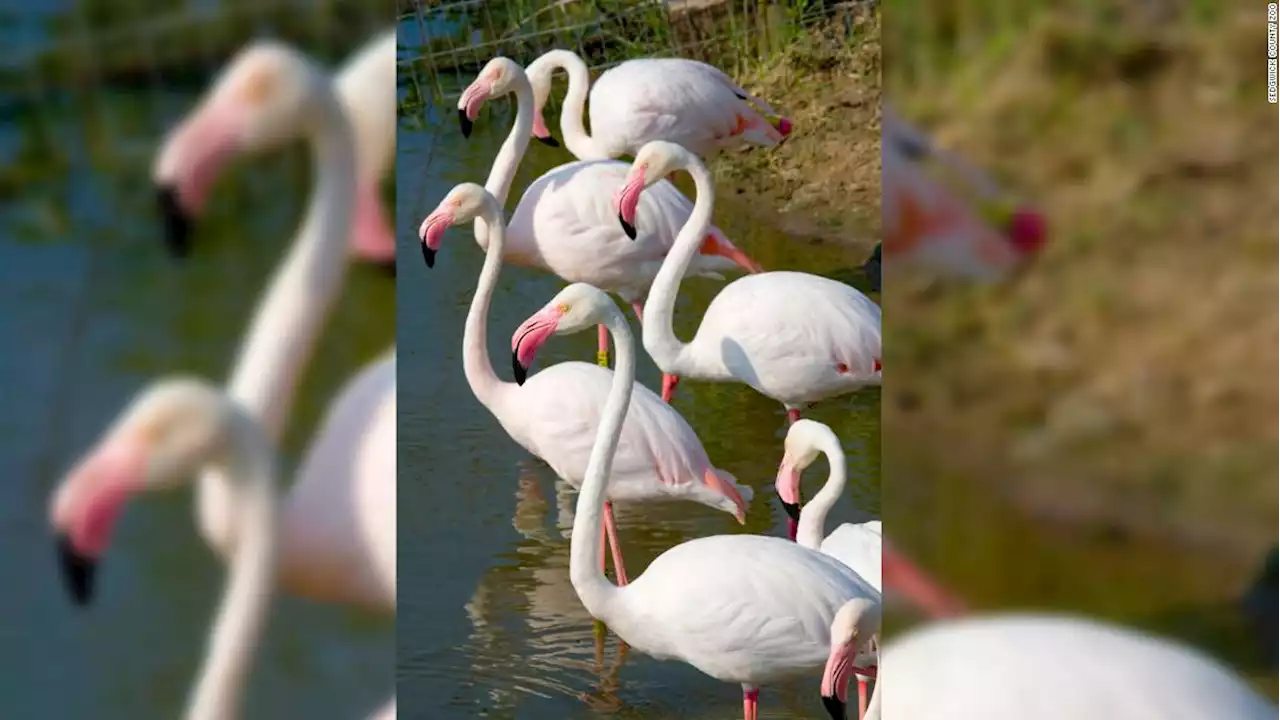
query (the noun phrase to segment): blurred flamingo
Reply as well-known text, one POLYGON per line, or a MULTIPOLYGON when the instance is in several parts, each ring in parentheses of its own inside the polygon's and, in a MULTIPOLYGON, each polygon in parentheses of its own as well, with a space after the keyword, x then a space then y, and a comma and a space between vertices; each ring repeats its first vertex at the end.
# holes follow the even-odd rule
POLYGON ((580 56, 568 50, 554 49, 539 57, 525 69, 535 92, 534 137, 549 145, 558 146, 544 122, 543 109, 550 95, 552 75, 557 68, 568 72, 569 85, 560 116, 560 127, 568 150, 580 160, 600 160, 635 154, 645 144, 656 139, 675 142, 709 161, 722 149, 743 144, 770 147, 777 145, 792 132, 792 121, 779 115, 762 100, 750 94, 719 69, 699 61, 680 58, 648 58, 628 60, 604 72, 589 89, 591 136, 585 132, 583 120, 590 82, 589 68, 580 56))
MULTIPOLYGON (((549 464, 559 477, 579 488, 586 475, 592 440, 602 420, 601 411, 615 372, 589 363, 569 362, 556 364, 525 380, 538 343, 546 338, 547 329, 536 325, 521 326, 525 344, 516 343, 513 364, 516 383, 503 381, 494 373, 486 345, 488 310, 502 264, 506 242, 499 201, 484 188, 471 182, 455 186, 420 226, 423 249, 433 257, 448 227, 478 220, 485 227, 487 253, 466 321, 464 333, 464 371, 473 393, 517 443, 549 464)), ((645 501, 688 499, 732 514, 743 524, 747 505, 753 495, 751 487, 740 485, 730 473, 713 466, 695 432, 678 412, 641 386, 632 397, 622 429, 622 444, 609 481, 609 501, 605 506, 605 527, 620 585, 628 582, 612 513, 612 500, 645 501)))
MULTIPOLYGON (((669 182, 661 181, 635 210, 645 226, 644 234, 629 238, 617 229, 609 193, 626 175, 627 164, 608 160, 569 163, 550 170, 529 185, 511 217, 505 259, 514 264, 547 270, 569 282, 586 282, 619 296, 631 305, 643 324, 643 303, 676 234, 692 213, 692 204, 669 182)), ((534 119, 532 88, 524 70, 512 60, 500 56, 488 62, 475 81, 463 93, 457 105, 463 134, 467 136, 482 104, 492 98, 515 93, 517 112, 513 129, 496 157, 485 188, 504 204, 516 170, 529 145, 534 119)), ((757 273, 760 267, 730 241, 718 228, 708 225, 700 236, 696 255, 687 263, 689 275, 722 279, 720 273, 738 267, 757 273)), ((598 365, 607 366, 608 336, 603 327, 598 329, 598 365)), ((488 237, 478 223, 475 236, 481 247, 487 249, 488 237)), ((664 386, 674 387, 675 379, 664 377, 664 386)))
POLYGON ((59 553, 68 587, 78 603, 88 602, 95 565, 108 548, 115 523, 128 502, 137 495, 181 486, 202 468, 216 466, 234 483, 228 488, 238 502, 235 528, 240 540, 229 560, 228 579, 208 643, 205 658, 184 716, 188 720, 220 720, 241 715, 243 688, 271 603, 277 546, 274 528, 276 509, 276 459, 271 445, 253 416, 213 386, 203 381, 176 377, 156 381, 140 392, 94 449, 74 467, 55 492, 50 503, 50 521, 58 537, 59 553))
MULTIPOLYGON (((708 229, 714 202, 714 185, 706 166, 691 152, 673 143, 655 140, 641 149, 614 199, 618 217, 628 235, 636 235, 637 207, 649 187, 681 168, 692 174, 697 190, 696 204, 653 283, 648 322, 643 324, 643 344, 660 369, 669 374, 708 380, 741 382, 784 405, 791 423, 798 419, 801 407, 881 382, 881 309, 855 288, 827 278, 799 272, 769 272, 741 278, 727 285, 711 302, 692 341, 684 344, 674 333, 672 322, 680 280, 708 229)), ((664 386, 664 398, 669 399, 671 388, 664 386)))
POLYGON ((880 594, 839 561, 780 538, 744 534, 710 536, 684 542, 658 556, 639 577, 623 588, 611 584, 595 567, 602 550, 601 517, 610 478, 617 476, 613 464, 637 386, 634 381, 635 353, 631 330, 615 304, 601 290, 579 282, 565 288, 518 329, 512 339, 514 363, 532 354, 553 335, 571 334, 604 323, 612 332, 618 360, 579 494, 570 548, 570 580, 589 613, 612 629, 628 645, 657 659, 679 659, 722 681, 742 684, 745 720, 755 720, 759 685, 819 672, 830 656, 830 629, 837 612, 849 599, 862 598, 877 608, 880 594))
POLYGON ((357 257, 377 264, 394 273, 395 265, 395 236, 382 205, 380 187, 383 176, 392 168, 395 148, 397 103, 395 79, 396 67, 395 51, 396 31, 394 26, 375 36, 354 54, 339 71, 335 79, 337 95, 346 110, 354 131, 356 147, 356 200, 353 223, 352 248, 357 257))
MULTIPOLYGON (((329 74, 300 52, 278 42, 253 43, 230 62, 201 103, 166 139, 153 170, 171 248, 185 257, 192 231, 186 208, 195 207, 223 164, 236 154, 261 152, 301 135, 309 139, 316 157, 317 177, 307 213, 290 250, 255 315, 228 384, 229 395, 256 415, 273 439, 280 438, 300 378, 317 337, 341 289, 347 265, 349 228, 355 195, 354 138, 329 74)), ((395 357, 393 349, 349 380, 330 407, 302 462, 282 512, 280 574, 285 589, 319 600, 362 605, 376 611, 394 613, 396 604, 395 417, 395 357)), ((239 542, 234 526, 239 510, 227 476, 212 468, 200 477, 198 505, 201 534, 226 558, 239 542)))
POLYGON ((866 720, 880 720, 881 702, 888 706, 885 715, 896 720, 968 720, 979 717, 989 720, 1094 720, 1098 718, 1184 720, 1219 718, 1238 720, 1265 720, 1277 718, 1277 706, 1256 693, 1242 679, 1216 661, 1191 648, 1147 634, 1085 618, 1031 613, 995 615, 929 623, 882 646, 882 663, 888 671, 876 686, 866 720))
MULTIPOLYGON (((987 176, 953 154, 935 146, 922 132, 904 122, 890 107, 884 107, 882 125, 882 168, 884 184, 882 207, 884 226, 883 252, 890 265, 915 264, 943 275, 988 281, 998 280, 1023 267, 1042 249, 1047 239, 1044 218, 1031 208, 1013 206, 987 176), (934 159, 958 181, 967 185, 977 197, 973 207, 921 170, 923 161, 934 159)), ((875 284, 879 286, 880 248, 864 268, 875 273, 875 284)))

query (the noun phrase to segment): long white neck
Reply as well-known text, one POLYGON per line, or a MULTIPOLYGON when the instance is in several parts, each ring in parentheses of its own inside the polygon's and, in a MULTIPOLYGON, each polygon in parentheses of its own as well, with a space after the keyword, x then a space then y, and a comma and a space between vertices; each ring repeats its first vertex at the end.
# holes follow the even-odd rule
POLYGON ((634 383, 635 365, 634 339, 627 323, 620 312, 610 302, 611 308, 603 323, 610 329, 617 356, 612 383, 578 497, 571 538, 569 579, 588 613, 608 623, 610 611, 620 591, 599 571, 599 559, 603 550, 601 538, 603 505, 605 501, 607 485, 634 383))
MULTIPOLYGON (((513 127, 497 153, 484 187, 498 202, 500 208, 505 206, 517 169, 527 150, 533 133, 533 90, 526 74, 517 67, 512 82, 512 93, 516 96, 517 110, 513 127)), ((475 238, 482 249, 488 250, 488 234, 482 218, 477 216, 474 226, 475 238)))
POLYGON ((482 227, 488 236, 488 245, 484 262, 465 323, 463 341, 464 374, 474 394, 480 402, 493 413, 499 392, 505 387, 515 384, 499 379, 493 368, 487 345, 487 320, 492 298, 503 263, 502 256, 505 244, 505 228, 501 215, 501 208, 496 199, 489 199, 486 209, 476 218, 477 232, 482 227))
POLYGON ((829 437, 824 437, 816 443, 828 460, 830 467, 828 479, 817 495, 802 508, 797 529, 796 542, 802 546, 814 550, 818 550, 824 538, 825 521, 828 514, 842 495, 847 481, 845 456, 837 438, 833 435, 829 437))
POLYGON ((239 539, 229 565, 226 589, 209 639, 204 663, 190 699, 185 718, 189 720, 227 720, 241 715, 241 700, 248 671, 264 627, 271 602, 276 570, 277 547, 276 526, 276 459, 259 425, 244 417, 234 428, 229 443, 229 456, 219 467, 226 475, 236 478, 236 517, 239 539))
POLYGON ((678 234, 652 285, 644 307, 645 317, 642 327, 643 345, 662 372, 680 375, 694 375, 706 379, 729 378, 728 370, 721 359, 719 350, 705 357, 699 356, 694 347, 681 341, 675 334, 673 325, 675 305, 681 281, 710 227, 715 197, 714 181, 705 165, 693 153, 688 153, 684 167, 694 179, 696 193, 694 207, 688 219, 678 234))
POLYGON ((590 84, 590 75, 588 67, 583 59, 573 52, 565 50, 552 50, 542 56, 543 61, 566 71, 568 75, 568 89, 561 109, 560 120, 560 127, 567 149, 580 160, 600 160, 609 159, 614 156, 593 137, 587 134, 584 124, 584 119, 590 84))
MULTIPOLYGON (((228 383, 228 395, 257 417, 271 440, 278 443, 289 414, 296 387, 322 327, 342 287, 347 266, 347 247, 355 190, 354 138, 351 127, 336 97, 327 92, 318 104, 319 111, 311 116, 310 140, 317 177, 304 219, 287 254, 257 310, 228 383)), ((237 511, 226 475, 212 468, 201 474, 199 485, 199 519, 203 536, 225 556, 235 544, 234 521, 237 511)))
POLYGON ((866 712, 863 717, 863 720, 881 720, 881 683, 878 678, 874 684, 871 696, 869 700, 866 712))

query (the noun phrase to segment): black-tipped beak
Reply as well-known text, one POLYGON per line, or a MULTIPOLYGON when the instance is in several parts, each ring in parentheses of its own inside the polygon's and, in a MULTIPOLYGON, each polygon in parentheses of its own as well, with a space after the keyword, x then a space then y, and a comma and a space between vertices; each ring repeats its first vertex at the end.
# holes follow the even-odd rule
POLYGON ((637 232, 635 226, 625 220, 619 212, 618 218, 622 226, 624 231, 630 239, 635 240, 637 236, 637 232))
POLYGON ((433 268, 434 266, 436 251, 432 249, 424 242, 421 245, 423 257, 428 268, 433 268))
POLYGON ((547 146, 554 148, 559 148, 560 144, 554 137, 549 135, 545 137, 537 137, 537 140, 547 146))
POLYGON ((835 697, 823 696, 822 700, 824 707, 832 720, 846 720, 846 704, 835 697))
POLYGON ((461 132, 464 138, 469 138, 473 125, 472 121, 467 116, 466 109, 459 109, 458 112, 459 124, 461 132))
POLYGON ((513 372, 517 385, 523 385, 527 378, 527 369, 520 362, 516 353, 513 351, 512 358, 512 364, 513 372))
POLYGON ((784 510, 791 519, 799 523, 801 507, 798 503, 788 503, 784 501, 780 501, 784 510))
POLYGON ((57 538, 57 551, 67 589, 75 603, 80 606, 87 606, 92 598, 96 565, 95 561, 80 554, 75 550, 66 535, 59 534, 57 538))
POLYGON ((176 190, 170 186, 163 186, 157 189, 157 198, 158 208, 162 218, 165 244, 171 256, 176 259, 184 259, 189 255, 192 226, 191 218, 180 205, 176 190))

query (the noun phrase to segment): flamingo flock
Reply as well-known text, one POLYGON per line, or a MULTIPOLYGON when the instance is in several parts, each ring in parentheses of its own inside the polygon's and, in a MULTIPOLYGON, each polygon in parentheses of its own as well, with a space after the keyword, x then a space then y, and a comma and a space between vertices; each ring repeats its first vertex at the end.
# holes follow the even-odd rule
MULTIPOLYGON (((822 276, 788 270, 765 270, 713 223, 715 187, 708 165, 723 150, 743 144, 775 147, 795 130, 793 124, 711 65, 686 59, 629 60, 591 81, 586 63, 571 51, 551 50, 524 68, 505 56, 491 59, 457 100, 460 135, 468 138, 485 102, 514 94, 517 116, 484 184, 461 182, 422 220, 418 232, 425 264, 432 269, 448 228, 468 225, 485 256, 461 337, 464 375, 474 396, 513 440, 578 491, 567 578, 585 609, 631 647, 653 658, 681 661, 742 691, 744 720, 757 720, 760 689, 795 680, 812 681, 827 714, 845 719, 849 683, 858 680, 857 718, 879 718, 885 705, 910 707, 902 717, 973 717, 934 697, 962 697, 971 678, 1002 704, 968 705, 984 717, 1122 717, 1115 678, 1137 686, 1161 674, 1186 680, 1186 704, 1170 698, 1161 717, 1196 717, 1192 697, 1236 693, 1222 717, 1256 718, 1268 707, 1219 669, 1185 651, 1070 621, 965 618, 966 608, 884 541, 879 521, 824 528, 847 483, 843 444, 830 427, 800 416, 803 409, 881 384, 881 308, 858 289, 822 276), (782 405, 789 420, 774 485, 789 519, 787 538, 741 533, 700 537, 669 548, 633 577, 626 570, 612 505, 689 500, 745 521, 757 491, 718 465, 672 400, 679 379, 744 385, 782 405), (568 284, 511 334, 513 382, 500 378, 487 352, 489 310, 504 263, 553 274, 568 284), (559 128, 572 160, 544 174, 526 187, 508 221, 503 209, 531 139, 558 146, 542 117, 555 69, 570 75, 559 128), (1096 714, 1057 712, 1043 701, 1068 691, 1051 685, 1030 701, 1001 687, 1001 678, 1020 672, 1034 683, 1089 664, 1085 652, 1106 654, 1119 674, 1101 673, 1081 703, 1096 714), (880 684, 882 593, 898 593, 938 620, 922 633, 886 647, 892 681, 880 684), (740 270, 707 307, 691 341, 678 339, 671 322, 684 277, 720 280, 740 270), (566 362, 533 372, 537 352, 556 337, 595 329, 597 362, 566 362), (636 382, 637 336, 612 297, 628 302, 640 324, 640 347, 664 375, 658 393, 636 382), (830 477, 808 504, 801 499, 801 474, 820 454, 828 458, 830 477), (691 174, 697 194, 691 203, 667 178, 678 171, 691 174), (591 135, 582 126, 589 98, 591 135), (617 583, 604 572, 611 557, 617 583)), ((396 615, 396 359, 394 345, 350 379, 332 402, 285 495, 275 449, 290 418, 295 389, 354 258, 394 269, 394 233, 378 196, 395 147, 394 31, 375 37, 336 75, 284 43, 256 41, 231 60, 195 108, 163 139, 152 173, 168 249, 187 259, 210 191, 226 164, 301 139, 310 144, 316 174, 305 218, 257 309, 225 387, 180 375, 147 386, 62 481, 49 505, 69 592, 78 604, 92 601, 96 568, 126 503, 196 478, 198 531, 229 567, 226 589, 184 718, 222 720, 240 716, 245 683, 276 587, 295 595, 396 615)), ((1025 263, 1044 244, 1044 223, 1026 209, 979 210, 934 192, 915 170, 918 159, 942 153, 888 111, 885 120, 887 226, 883 252, 965 277, 1001 277, 1025 263)), ((372 717, 395 718, 394 696, 372 717)), ((877 286, 881 248, 873 256, 877 286)))

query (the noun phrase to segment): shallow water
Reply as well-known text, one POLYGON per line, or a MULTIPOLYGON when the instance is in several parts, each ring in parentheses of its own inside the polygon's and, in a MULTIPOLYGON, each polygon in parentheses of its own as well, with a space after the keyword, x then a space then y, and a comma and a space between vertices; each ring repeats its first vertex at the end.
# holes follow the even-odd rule
MULTIPOLYGON (((45 168, 0 210, 0 377, 5 403, 0 412, 0 576, 8 579, 0 607, 0 718, 176 718, 185 703, 223 580, 222 566, 194 529, 194 493, 187 489, 141 498, 127 510, 99 572, 97 601, 85 610, 72 605, 62 586, 46 518, 48 497, 63 473, 150 378, 173 372, 194 372, 217 381, 224 380, 255 304, 299 219, 311 175, 302 149, 249 161, 220 181, 188 262, 174 263, 164 251, 147 170, 155 140, 195 99, 193 92, 108 93, 97 115, 71 106, 49 110, 45 118, 74 162, 63 170, 45 168)), ((273 607, 266 637, 251 671, 246 717, 348 718, 365 716, 393 693, 393 622, 363 614, 282 597, 273 607)), ((301 387, 286 445, 286 467, 294 466, 324 406, 343 381, 393 342, 394 285, 372 269, 356 268, 301 387)), ((24 142, 19 129, 0 127, 0 143, 7 155, 24 142)))
MULTIPOLYGON (((398 139, 399 373, 400 562, 407 574, 399 595, 399 711, 406 718, 469 717, 570 718, 607 713, 628 717, 729 717, 742 712, 741 689, 710 679, 683 663, 654 661, 635 651, 618 660, 619 640, 610 633, 599 658, 590 619, 568 581, 568 540, 576 494, 516 444, 470 393, 461 369, 462 327, 483 258, 469 227, 449 229, 432 270, 425 267, 418 248, 417 226, 457 182, 482 182, 514 116, 508 100, 484 109, 470 140, 461 138, 453 108, 437 108, 431 117, 402 118, 398 139)), ((698 433, 712 460, 757 490, 744 527, 725 514, 693 503, 618 507, 618 517, 629 576, 636 578, 657 554, 685 540, 711 534, 745 532, 785 535, 785 516, 772 490, 787 423, 782 407, 741 385, 689 382, 680 384, 674 403, 698 433)), ((843 440, 848 458, 852 500, 839 508, 830 522, 853 520, 855 505, 870 516, 879 513, 879 390, 869 388, 807 414, 831 425, 843 440)), ((735 242, 769 269, 795 269, 822 273, 843 268, 846 259, 840 250, 795 242, 747 219, 744 208, 729 197, 717 201, 715 220, 735 242)), ((509 337, 519 323, 547 302, 564 283, 546 274, 509 266, 502 271, 489 320, 489 345, 498 375, 508 379, 509 337)), ((825 718, 814 681, 764 690, 760 717, 825 718)), ((676 330, 687 339, 721 283, 697 278, 682 284, 676 330)), ((513 210, 523 189, 542 172, 573 159, 566 150, 531 144, 506 207, 513 210)), ((549 341, 539 356, 537 368, 568 359, 591 361, 595 354, 594 332, 549 341)), ((660 387, 658 371, 641 349, 637 380, 651 388, 660 387)), ((821 460, 805 476, 810 497, 826 474, 821 460)))

